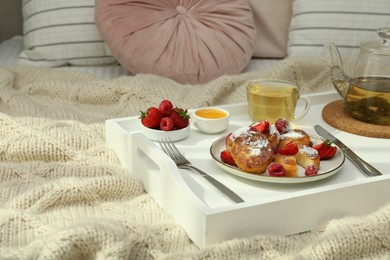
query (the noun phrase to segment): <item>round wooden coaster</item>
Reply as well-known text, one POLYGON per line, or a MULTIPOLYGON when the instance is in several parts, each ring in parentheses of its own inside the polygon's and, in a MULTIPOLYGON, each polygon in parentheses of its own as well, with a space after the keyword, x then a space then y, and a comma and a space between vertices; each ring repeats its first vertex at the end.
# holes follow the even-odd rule
POLYGON ((322 115, 323 119, 330 125, 340 130, 354 134, 370 137, 383 138, 390 138, 390 126, 375 125, 359 121, 353 118, 344 112, 343 105, 344 100, 340 99, 332 102, 328 104, 323 108, 322 115))

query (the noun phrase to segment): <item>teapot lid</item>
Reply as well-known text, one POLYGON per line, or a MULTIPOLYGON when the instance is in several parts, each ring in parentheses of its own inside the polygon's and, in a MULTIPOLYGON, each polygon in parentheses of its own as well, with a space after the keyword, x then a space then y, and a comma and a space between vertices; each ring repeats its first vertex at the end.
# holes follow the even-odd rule
POLYGON ((362 50, 368 52, 375 54, 384 55, 389 55, 390 57, 390 27, 386 28, 381 28, 377 29, 377 34, 381 37, 382 41, 369 41, 362 44, 361 47, 362 50))

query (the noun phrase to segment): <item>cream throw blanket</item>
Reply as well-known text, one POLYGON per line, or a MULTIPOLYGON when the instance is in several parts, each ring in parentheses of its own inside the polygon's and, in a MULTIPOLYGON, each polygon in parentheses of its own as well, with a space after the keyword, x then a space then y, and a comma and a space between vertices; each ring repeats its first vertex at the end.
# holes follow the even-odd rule
POLYGON ((0 242, 0 259, 229 259, 389 259, 390 249, 390 207, 386 206, 366 216, 353 216, 333 220, 308 233, 286 237, 262 235, 224 242, 199 250, 188 238, 182 228, 169 217, 143 189, 142 184, 135 180, 127 170, 121 167, 114 152, 105 145, 104 132, 104 119, 138 115, 139 111, 156 104, 163 98, 169 98, 176 104, 187 108, 245 101, 246 95, 241 83, 254 78, 280 78, 297 82, 301 87, 303 93, 332 90, 327 62, 299 58, 285 60, 266 73, 251 73, 234 76, 225 76, 203 85, 180 85, 166 79, 150 75, 141 75, 105 81, 88 74, 50 69, 18 67, 0 68, 0 242))

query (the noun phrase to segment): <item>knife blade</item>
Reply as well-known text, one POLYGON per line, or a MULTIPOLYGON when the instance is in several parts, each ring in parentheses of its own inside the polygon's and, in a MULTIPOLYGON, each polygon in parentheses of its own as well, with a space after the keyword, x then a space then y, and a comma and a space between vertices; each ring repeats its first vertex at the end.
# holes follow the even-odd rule
POLYGON ((331 142, 338 146, 344 153, 349 160, 363 173, 369 177, 378 176, 382 175, 380 171, 379 171, 374 167, 365 161, 360 157, 356 154, 348 147, 325 129, 319 125, 315 125, 314 128, 316 131, 322 138, 327 139, 331 142))

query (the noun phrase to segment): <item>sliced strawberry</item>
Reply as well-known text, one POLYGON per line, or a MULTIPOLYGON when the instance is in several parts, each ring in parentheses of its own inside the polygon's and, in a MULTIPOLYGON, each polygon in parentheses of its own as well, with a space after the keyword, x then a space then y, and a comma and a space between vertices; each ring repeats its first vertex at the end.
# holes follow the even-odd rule
POLYGON ((253 124, 250 126, 251 130, 256 131, 263 133, 269 133, 270 128, 270 124, 268 120, 264 120, 253 124))
POLYGON ((166 99, 165 99, 161 101, 159 105, 158 109, 163 115, 164 116, 170 116, 172 112, 173 108, 173 106, 172 102, 166 99))
POLYGON ((221 158, 223 162, 232 166, 236 166, 236 164, 233 159, 233 158, 228 150, 223 150, 220 155, 221 158))
POLYGON ((318 144, 313 146, 313 148, 317 150, 319 154, 320 158, 320 160, 325 160, 329 159, 333 157, 337 151, 337 147, 331 145, 333 144, 328 140, 323 140, 322 142, 318 144))
POLYGON ((333 146, 329 146, 323 149, 318 152, 320 157, 320 160, 325 160, 330 159, 334 156, 337 151, 337 148, 333 146))
POLYGON ((141 123, 148 128, 157 129, 160 127, 160 122, 163 116, 162 115, 160 111, 155 107, 150 107, 147 111, 143 112, 141 110, 141 117, 140 115, 141 121, 141 123))
POLYGON ((291 141, 284 146, 278 150, 278 153, 284 155, 296 155, 294 154, 298 153, 299 149, 297 145, 294 141, 291 141))
POLYGON ((319 151, 326 148, 328 145, 327 146, 326 141, 324 141, 316 145, 311 146, 318 151, 319 151))

